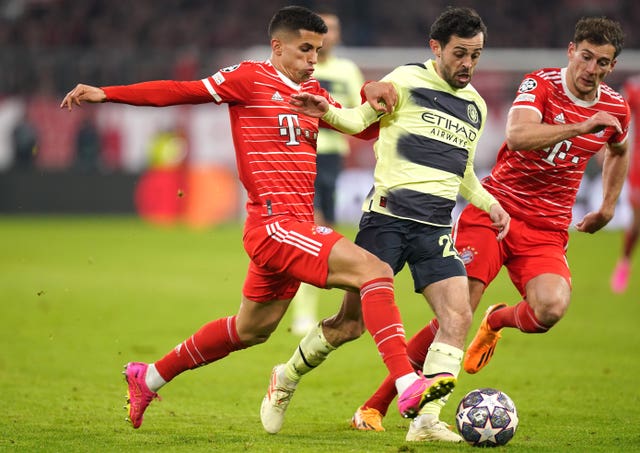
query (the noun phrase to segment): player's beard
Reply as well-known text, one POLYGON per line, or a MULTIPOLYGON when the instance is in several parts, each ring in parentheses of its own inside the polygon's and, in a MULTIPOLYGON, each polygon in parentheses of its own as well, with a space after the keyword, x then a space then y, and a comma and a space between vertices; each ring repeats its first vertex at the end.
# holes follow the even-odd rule
POLYGON ((470 70, 461 70, 454 73, 445 68, 443 72, 443 77, 446 82, 452 87, 458 89, 464 88, 470 83, 472 74, 470 70), (460 81, 458 77, 463 76, 463 75, 467 77, 466 81, 460 81))

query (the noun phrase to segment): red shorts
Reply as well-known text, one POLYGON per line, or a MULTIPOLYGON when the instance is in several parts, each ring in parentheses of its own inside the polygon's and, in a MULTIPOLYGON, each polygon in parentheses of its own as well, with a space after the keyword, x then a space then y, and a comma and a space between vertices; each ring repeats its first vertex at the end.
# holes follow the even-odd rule
POLYGON ((326 287, 329 269, 328 262, 330 252, 335 243, 343 236, 330 228, 316 225, 310 222, 302 222, 292 218, 280 216, 261 225, 245 228, 243 240, 244 246, 251 260, 243 288, 243 293, 246 298, 255 302, 264 302, 289 299, 295 295, 301 282, 305 282, 321 288, 326 287))
POLYGON ((532 227, 520 220, 512 218, 507 236, 500 243, 496 239, 497 231, 493 226, 488 214, 472 205, 468 205, 463 211, 455 226, 454 233, 455 245, 466 267, 468 276, 483 281, 487 287, 497 275, 503 265, 507 268, 512 282, 524 298, 526 294, 525 287, 529 280, 544 273, 551 273, 563 276, 571 287, 571 275, 566 258, 566 249, 568 241, 568 232, 544 230, 532 227))

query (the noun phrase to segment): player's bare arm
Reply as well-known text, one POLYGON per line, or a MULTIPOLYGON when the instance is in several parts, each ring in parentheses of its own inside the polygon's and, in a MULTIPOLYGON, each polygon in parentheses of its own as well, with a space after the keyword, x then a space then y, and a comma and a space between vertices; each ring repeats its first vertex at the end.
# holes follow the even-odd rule
POLYGON ((600 111, 581 123, 567 124, 549 124, 541 123, 541 118, 539 113, 531 109, 525 108, 512 108, 509 113, 506 128, 506 141, 511 150, 525 150, 542 149, 553 145, 563 140, 581 135, 597 132, 607 127, 613 127, 622 134, 622 126, 617 118, 605 112, 600 111))
POLYGON ((61 103, 60 108, 66 107, 70 112, 74 104, 80 106, 82 101, 94 103, 104 102, 106 99, 106 95, 102 89, 100 88, 82 84, 78 84, 75 88, 70 91, 64 98, 61 103))
POLYGON ((393 84, 389 82, 367 82, 364 87, 364 93, 368 102, 377 112, 384 113, 391 113, 398 99, 397 92, 393 84))
POLYGON ((307 93, 299 93, 291 95, 290 104, 294 106, 293 110, 299 113, 305 114, 305 115, 318 118, 322 117, 329 109, 329 103, 324 97, 307 93))
POLYGON ((603 200, 599 209, 588 213, 585 216, 580 222, 576 224, 576 230, 592 234, 598 231, 608 224, 613 217, 615 212, 615 207, 623 186, 629 166, 629 155, 627 142, 616 146, 607 146, 605 151, 602 174, 603 180, 603 200))

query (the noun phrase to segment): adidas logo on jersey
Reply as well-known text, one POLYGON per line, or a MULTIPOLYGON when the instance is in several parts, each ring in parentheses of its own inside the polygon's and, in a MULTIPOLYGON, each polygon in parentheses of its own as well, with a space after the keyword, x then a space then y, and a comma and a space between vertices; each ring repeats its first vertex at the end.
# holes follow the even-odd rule
POLYGON ((284 101, 283 97, 281 96, 279 92, 276 91, 273 95, 271 99, 273 101, 284 101))
POLYGON ((562 112, 555 116, 554 121, 555 123, 560 124, 564 124, 565 122, 565 118, 562 112))

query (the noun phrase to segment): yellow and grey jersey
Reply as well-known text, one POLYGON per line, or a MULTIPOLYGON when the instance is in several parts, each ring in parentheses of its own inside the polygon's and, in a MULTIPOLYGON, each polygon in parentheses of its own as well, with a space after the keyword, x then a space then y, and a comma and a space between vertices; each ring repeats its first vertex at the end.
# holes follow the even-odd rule
POLYGON ((438 226, 451 226, 451 213, 459 193, 473 204, 486 211, 496 201, 481 185, 473 170, 473 160, 477 144, 485 123, 487 112, 486 104, 477 91, 470 85, 460 89, 454 89, 436 73, 433 60, 420 64, 414 64, 398 67, 381 80, 393 83, 398 93, 398 101, 393 112, 380 118, 380 135, 374 146, 377 162, 374 174, 374 188, 362 207, 366 211, 373 211, 399 218, 403 218, 438 226))

